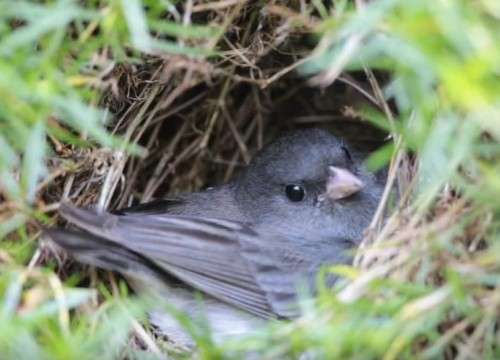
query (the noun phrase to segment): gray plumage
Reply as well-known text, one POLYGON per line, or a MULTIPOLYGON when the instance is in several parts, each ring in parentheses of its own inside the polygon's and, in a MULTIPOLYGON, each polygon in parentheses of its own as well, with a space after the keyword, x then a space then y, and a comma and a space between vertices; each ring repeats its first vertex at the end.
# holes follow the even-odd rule
MULTIPOLYGON (((362 167, 360 157, 329 133, 316 129, 292 132, 279 138, 256 155, 249 166, 230 183, 210 190, 180 195, 172 199, 160 200, 110 213, 99 213, 62 204, 60 211, 61 215, 80 230, 49 230, 47 235, 82 262, 122 273, 140 280, 140 288, 148 287, 148 283, 166 285, 165 299, 192 314, 200 312, 193 303, 192 292, 185 289, 174 290, 163 281, 170 275, 209 295, 206 308, 211 328, 224 337, 224 330, 237 333, 254 328, 258 318, 289 318, 299 315, 296 299, 298 285, 314 293, 315 276, 322 265, 348 263, 376 207, 383 188, 383 182, 362 167)), ((151 320, 173 338, 189 339, 171 319, 153 310, 151 320)))

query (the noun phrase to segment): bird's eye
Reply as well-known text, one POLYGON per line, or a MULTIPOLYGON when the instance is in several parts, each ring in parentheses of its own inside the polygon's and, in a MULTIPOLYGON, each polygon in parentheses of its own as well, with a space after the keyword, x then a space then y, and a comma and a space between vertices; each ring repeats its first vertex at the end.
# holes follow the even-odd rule
POLYGON ((285 187, 286 196, 287 196, 290 201, 295 202, 299 202, 303 200, 305 196, 305 189, 300 185, 294 184, 290 184, 285 187))

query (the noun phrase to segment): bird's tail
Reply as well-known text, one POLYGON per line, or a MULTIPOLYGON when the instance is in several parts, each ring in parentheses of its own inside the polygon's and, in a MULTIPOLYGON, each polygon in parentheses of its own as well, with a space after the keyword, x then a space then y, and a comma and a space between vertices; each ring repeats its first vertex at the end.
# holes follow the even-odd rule
POLYGON ((107 270, 119 272, 128 275, 153 275, 158 276, 149 260, 125 247, 121 245, 91 234, 80 231, 56 229, 46 229, 45 233, 52 241, 75 257, 80 262, 107 270))

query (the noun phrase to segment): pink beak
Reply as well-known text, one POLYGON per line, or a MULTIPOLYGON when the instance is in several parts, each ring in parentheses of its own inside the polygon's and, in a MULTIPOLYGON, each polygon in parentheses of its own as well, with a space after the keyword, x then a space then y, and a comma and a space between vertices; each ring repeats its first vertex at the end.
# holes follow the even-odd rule
POLYGON ((329 175, 326 184, 326 192, 324 196, 332 200, 336 200, 345 198, 354 194, 358 192, 362 189, 364 185, 362 181, 356 176, 346 169, 332 166, 328 166, 328 171, 329 175))

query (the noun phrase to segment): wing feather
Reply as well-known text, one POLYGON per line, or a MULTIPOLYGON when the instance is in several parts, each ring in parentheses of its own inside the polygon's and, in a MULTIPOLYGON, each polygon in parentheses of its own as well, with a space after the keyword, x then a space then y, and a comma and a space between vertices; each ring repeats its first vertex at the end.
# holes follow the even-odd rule
POLYGON ((123 247, 143 257, 192 286, 201 290, 214 297, 262 317, 273 317, 281 314, 276 314, 265 290, 261 288, 251 265, 246 258, 242 256, 240 242, 248 238, 254 238, 259 236, 244 224, 223 220, 171 215, 145 215, 121 216, 107 213, 99 214, 93 211, 76 208, 68 205, 61 205, 60 212, 65 219, 94 236, 123 247))

